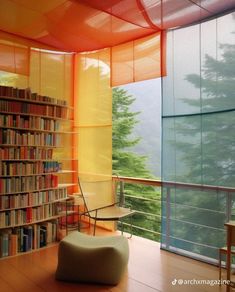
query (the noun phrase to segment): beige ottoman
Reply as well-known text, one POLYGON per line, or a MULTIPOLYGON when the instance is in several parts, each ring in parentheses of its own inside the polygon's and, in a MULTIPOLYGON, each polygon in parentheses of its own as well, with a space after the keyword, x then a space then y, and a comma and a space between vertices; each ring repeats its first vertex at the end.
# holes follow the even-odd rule
POLYGON ((114 285, 118 284, 127 266, 129 255, 129 249, 128 240, 122 236, 91 236, 75 231, 64 238, 59 244, 58 259, 58 264, 56 272, 56 279, 60 280, 82 282, 107 284, 114 285))

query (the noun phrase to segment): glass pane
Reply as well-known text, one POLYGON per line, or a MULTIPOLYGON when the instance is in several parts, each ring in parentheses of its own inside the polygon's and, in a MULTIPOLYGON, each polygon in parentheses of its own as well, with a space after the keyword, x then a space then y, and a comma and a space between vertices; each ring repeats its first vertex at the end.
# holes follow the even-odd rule
POLYGON ((162 171, 163 177, 162 198, 162 247, 190 256, 210 261, 218 257, 218 248, 225 244, 226 237, 224 223, 229 220, 235 218, 234 203, 235 198, 233 190, 235 177, 235 124, 234 55, 235 44, 234 33, 235 29, 234 24, 235 19, 232 13, 220 18, 189 27, 176 30, 168 33, 169 40, 167 53, 168 75, 163 82, 163 96, 162 171), (174 182, 170 184, 165 181, 174 182), (206 185, 210 185, 209 189, 206 185))

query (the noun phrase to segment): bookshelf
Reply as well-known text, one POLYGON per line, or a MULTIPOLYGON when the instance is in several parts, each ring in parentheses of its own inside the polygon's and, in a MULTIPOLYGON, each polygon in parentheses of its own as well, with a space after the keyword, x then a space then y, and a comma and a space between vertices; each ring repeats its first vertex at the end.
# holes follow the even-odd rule
POLYGON ((63 170, 63 164, 60 160, 55 158, 54 152, 61 147, 63 131, 60 130, 61 122, 71 120, 71 112, 72 108, 67 105, 66 101, 61 100, 31 92, 30 88, 24 89, 20 89, 7 86, 0 86, 0 257, 5 257, 15 255, 22 252, 26 252, 46 246, 49 243, 56 241, 58 237, 58 221, 62 214, 61 209, 68 198, 68 190, 71 184, 60 183, 60 179, 61 175, 75 172, 71 170, 63 170))

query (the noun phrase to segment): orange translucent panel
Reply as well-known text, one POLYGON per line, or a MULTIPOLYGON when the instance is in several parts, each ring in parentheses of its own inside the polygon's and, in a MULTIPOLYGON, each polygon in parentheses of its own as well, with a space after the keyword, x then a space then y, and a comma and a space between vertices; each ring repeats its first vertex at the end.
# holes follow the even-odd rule
MULTIPOLYGON (((147 27, 151 28, 158 29, 155 24, 151 21, 146 13, 145 8, 146 7, 144 2, 147 2, 145 1, 141 1, 125 0, 125 2, 121 0, 111 0, 107 1, 93 0, 84 0, 82 1, 86 3, 92 7, 96 8, 98 10, 104 11, 110 14, 127 21, 128 22, 138 25, 141 27, 147 27)), ((148 3, 150 2, 151 7, 155 7, 155 13, 157 13, 157 9, 156 8, 157 4, 161 1, 157 0, 156 2, 159 2, 157 3, 156 3, 152 0, 153 1, 148 1, 148 3), (154 6, 153 3, 155 4, 154 6)))
POLYGON ((22 88, 30 87, 32 92, 52 97, 58 99, 66 100, 68 105, 74 105, 73 92, 73 85, 74 81, 73 76, 73 54, 68 54, 32 49, 29 52, 29 49, 22 46, 6 44, 0 43, 0 85, 4 85, 22 88))
POLYGON ((46 1, 50 3, 46 4, 43 10, 45 0, 39 5, 38 1, 10 0, 0 1, 0 30, 21 36, 40 43, 61 50, 77 52, 95 50, 108 47, 147 35, 155 32, 155 29, 138 25, 116 16, 101 10, 96 9, 86 4, 82 1, 46 1), (12 12, 6 14, 5 11, 12 12))
POLYGON ((29 48, 25 47, 17 47, 17 46, 0 43, 0 70, 1 70, 9 72, 16 73, 24 75, 29 75, 29 48))
POLYGON ((107 1, 93 0, 42 0, 38 1, 20 0, 5 0, 0 2, 0 30, 26 38, 30 41, 37 41, 40 47, 46 45, 61 50, 72 52, 92 51, 117 45, 149 35, 165 29, 192 23, 212 16, 219 13, 234 9, 235 5, 233 0, 194 1, 184 0, 177 1, 175 0, 124 0, 111 0, 107 1))
POLYGON ((112 62, 111 69, 111 82, 112 86, 115 86, 127 83, 131 83, 134 82, 134 42, 128 42, 128 43, 117 46, 112 47, 111 50, 111 54, 112 54, 111 58, 112 62))
MULTIPOLYGON (((67 1, 46 15, 49 19, 48 26, 48 30, 50 34, 41 36, 39 40, 44 43, 51 42, 55 46, 59 46, 58 42, 68 45, 72 51, 90 51, 112 46, 130 40, 134 37, 137 38, 155 31, 147 28, 140 27, 132 23, 123 20, 103 11, 95 9, 83 4, 82 1, 67 1), (57 40, 54 38, 51 36, 57 36, 57 40)), ((61 46, 61 50, 66 48, 61 46)))
POLYGON ((147 37, 121 45, 112 48, 112 58, 111 56, 112 64, 112 86, 116 86, 128 83, 147 79, 156 78, 162 76, 162 72, 164 71, 165 63, 162 58, 161 52, 162 46, 161 33, 158 33, 151 36, 147 37))

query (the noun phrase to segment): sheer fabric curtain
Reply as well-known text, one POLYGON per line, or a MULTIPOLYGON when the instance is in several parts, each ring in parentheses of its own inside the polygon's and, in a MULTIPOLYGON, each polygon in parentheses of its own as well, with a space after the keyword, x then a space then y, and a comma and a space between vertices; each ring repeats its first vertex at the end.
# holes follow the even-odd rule
MULTIPOLYGON (((235 43, 234 33, 235 29, 235 18, 233 13, 196 25, 167 32, 167 77, 163 77, 163 104, 162 123, 163 127, 162 142, 162 181, 169 181, 203 185, 234 187, 235 175, 235 149, 234 145, 235 137, 235 89, 234 85, 235 43)), ((178 186, 171 187, 163 183, 162 194, 162 247, 171 250, 194 257, 209 261, 218 257, 218 247, 223 246, 225 239, 224 222, 235 215, 234 206, 235 194, 230 192, 178 186)))

